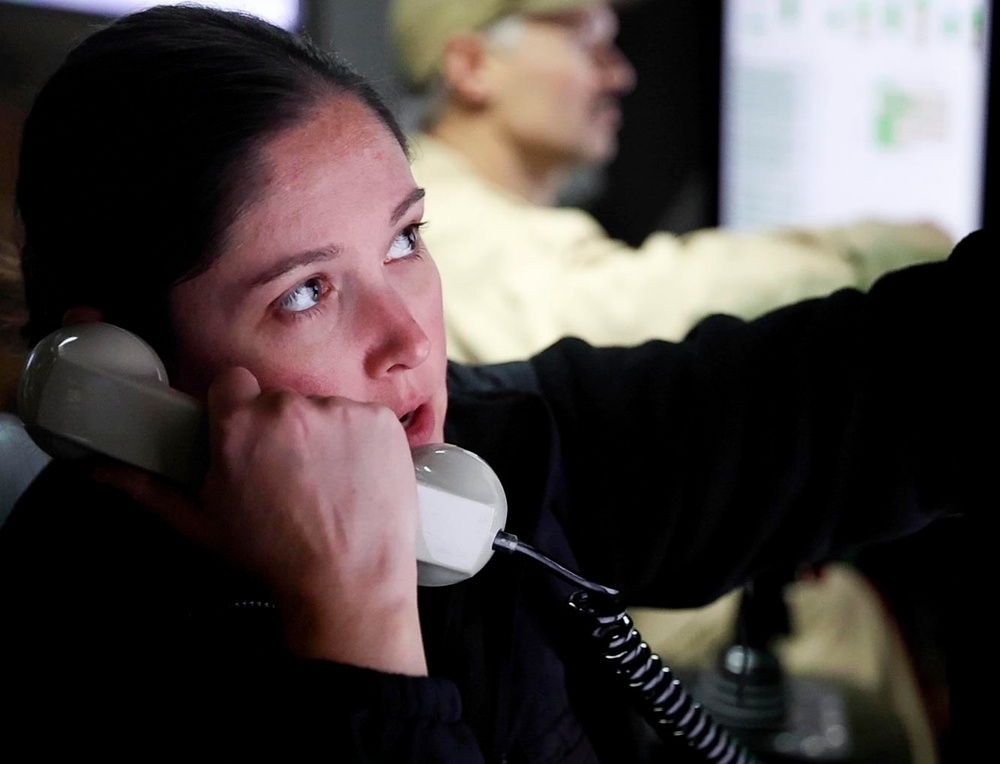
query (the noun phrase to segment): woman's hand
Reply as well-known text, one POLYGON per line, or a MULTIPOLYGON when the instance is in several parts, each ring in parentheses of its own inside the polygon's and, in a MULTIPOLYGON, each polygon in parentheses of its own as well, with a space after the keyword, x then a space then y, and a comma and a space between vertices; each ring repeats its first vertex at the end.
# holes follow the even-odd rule
POLYGON ((413 464, 403 428, 389 408, 337 398, 310 398, 286 391, 262 392, 251 372, 237 368, 220 375, 208 392, 212 460, 197 504, 150 476, 127 468, 104 469, 98 478, 121 487, 189 537, 259 578, 269 588, 282 614, 290 650, 302 656, 326 658, 397 673, 426 674, 416 606, 416 570, 415 549, 417 502, 413 464))

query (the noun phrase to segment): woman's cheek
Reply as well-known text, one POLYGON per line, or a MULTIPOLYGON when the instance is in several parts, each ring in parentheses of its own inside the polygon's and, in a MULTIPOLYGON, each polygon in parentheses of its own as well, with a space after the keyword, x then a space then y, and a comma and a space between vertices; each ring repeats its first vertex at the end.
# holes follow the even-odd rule
POLYGON ((337 370, 330 362, 336 356, 328 351, 322 352, 310 352, 304 349, 287 346, 283 349, 261 354, 258 358, 245 364, 254 373, 263 389, 278 389, 291 390, 304 395, 326 396, 335 395, 351 397, 351 391, 347 389, 337 370))

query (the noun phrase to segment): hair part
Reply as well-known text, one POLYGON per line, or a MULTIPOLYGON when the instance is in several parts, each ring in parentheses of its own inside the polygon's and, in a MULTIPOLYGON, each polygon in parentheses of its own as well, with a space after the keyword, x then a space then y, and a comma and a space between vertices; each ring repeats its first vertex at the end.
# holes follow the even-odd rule
POLYGON ((405 134, 376 91, 344 61, 301 38, 247 14, 190 6, 159 6, 122 18, 84 40, 40 90, 23 128, 16 201, 25 236, 21 257, 29 318, 23 334, 30 346, 59 326, 66 309, 87 304, 102 311, 106 319, 140 334, 166 357, 172 350, 169 310, 169 289, 211 267, 232 221, 255 197, 264 173, 260 149, 274 136, 306 120, 317 107, 339 97, 357 97, 392 132, 406 153, 405 134))

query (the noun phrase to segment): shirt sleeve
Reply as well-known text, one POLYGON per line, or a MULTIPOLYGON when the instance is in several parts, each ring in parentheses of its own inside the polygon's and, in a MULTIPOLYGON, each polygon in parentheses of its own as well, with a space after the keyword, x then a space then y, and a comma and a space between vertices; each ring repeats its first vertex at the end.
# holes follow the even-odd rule
POLYGON ((263 699, 253 686, 260 685, 261 666, 255 667, 258 677, 236 682, 227 695, 243 729, 256 732, 256 748, 275 746, 284 757, 313 758, 328 750, 328 760, 358 762, 428 762, 482 764, 483 757, 476 741, 462 719, 462 708, 458 690, 452 682, 438 678, 402 676, 328 661, 290 659, 270 668, 274 677, 265 684, 269 697, 263 699))
POLYGON ((664 232, 653 234, 637 249, 609 237, 593 218, 580 210, 527 207, 509 203, 503 210, 488 208, 497 221, 478 234, 462 221, 434 219, 425 235, 443 276, 449 356, 464 362, 491 363, 525 358, 565 336, 576 336, 596 345, 634 344, 650 339, 679 340, 701 319, 720 312, 749 320, 781 306, 849 287, 867 288, 875 276, 900 266, 946 257, 952 244, 912 225, 877 223, 818 230, 783 230, 754 233, 711 228, 680 236, 664 232))
POLYGON ((420 233, 442 276, 449 357, 464 363, 492 363, 524 359, 565 336, 577 336, 595 345, 634 344, 649 339, 679 340, 699 319, 720 312, 748 319, 792 302, 826 294, 846 286, 868 287, 875 276, 903 265, 946 257, 954 244, 938 227, 920 223, 868 221, 826 228, 785 229, 757 232, 710 228, 679 236, 664 231, 653 234, 638 248, 612 238, 593 216, 579 208, 537 205, 483 178, 461 153, 425 134, 414 136, 414 176, 427 190, 427 225, 420 233))

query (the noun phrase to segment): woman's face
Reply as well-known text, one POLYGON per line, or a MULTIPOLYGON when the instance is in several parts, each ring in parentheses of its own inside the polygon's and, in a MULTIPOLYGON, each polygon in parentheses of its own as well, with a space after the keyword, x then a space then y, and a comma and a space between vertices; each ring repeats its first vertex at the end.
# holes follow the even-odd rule
POLYGON ((178 337, 174 385, 199 396, 222 368, 243 365, 256 375, 263 389, 291 389, 307 395, 340 396, 363 402, 378 402, 392 409, 405 425, 411 446, 442 441, 446 401, 446 358, 439 274, 417 232, 423 213, 422 190, 415 185, 405 155, 391 132, 356 97, 342 96, 325 103, 303 123, 278 135, 264 146, 265 175, 226 236, 221 255, 207 272, 175 288, 171 295, 172 318, 178 337))

